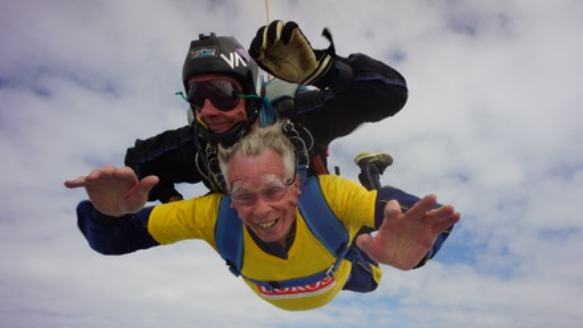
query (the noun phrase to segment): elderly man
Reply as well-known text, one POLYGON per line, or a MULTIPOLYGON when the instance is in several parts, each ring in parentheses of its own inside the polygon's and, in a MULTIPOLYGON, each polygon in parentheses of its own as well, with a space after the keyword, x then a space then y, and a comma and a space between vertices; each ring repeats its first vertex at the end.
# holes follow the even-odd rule
MULTIPOLYGON (((281 123, 265 128, 256 128, 239 142, 229 149, 221 148, 219 154, 220 168, 227 181, 229 195, 216 194, 144 208, 149 191, 158 180, 152 176, 139 181, 131 169, 109 166, 65 183, 68 188, 85 187, 92 202, 82 202, 78 208, 79 226, 94 250, 106 254, 121 254, 187 239, 203 239, 219 252, 257 295, 275 306, 287 310, 309 310, 328 304, 344 287, 354 284, 366 262, 361 257, 367 255, 379 262, 405 270, 414 268, 433 256, 444 240, 451 226, 460 220, 460 214, 451 206, 437 206, 435 195, 429 195, 420 200, 397 189, 388 187, 370 191, 356 183, 337 176, 325 175, 307 178, 297 170, 294 147, 281 130, 281 123), (323 222, 331 227, 339 227, 332 234, 346 234, 346 240, 338 250, 330 250, 330 232, 317 227, 323 222), (379 230, 375 236, 361 233, 363 229, 379 230)), ((377 284, 380 278, 380 268, 369 267, 377 284)))

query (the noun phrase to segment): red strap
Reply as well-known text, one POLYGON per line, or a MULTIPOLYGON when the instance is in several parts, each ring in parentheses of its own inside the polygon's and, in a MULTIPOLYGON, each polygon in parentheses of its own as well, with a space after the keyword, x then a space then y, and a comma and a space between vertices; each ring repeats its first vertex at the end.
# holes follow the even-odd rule
POLYGON ((328 172, 322 161, 322 159, 320 155, 316 154, 317 155, 312 156, 311 160, 311 164, 315 170, 315 171, 318 175, 323 174, 328 174, 328 172))

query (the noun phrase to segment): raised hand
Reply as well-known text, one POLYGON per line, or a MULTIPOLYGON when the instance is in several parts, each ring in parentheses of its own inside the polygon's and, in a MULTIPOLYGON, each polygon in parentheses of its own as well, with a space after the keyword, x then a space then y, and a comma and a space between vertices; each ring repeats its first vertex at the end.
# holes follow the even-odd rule
POLYGON ((92 170, 87 176, 81 176, 75 179, 65 181, 64 185, 68 188, 77 188, 84 187, 91 201, 97 210, 106 215, 117 217, 136 212, 144 207, 148 199, 148 193, 159 180, 157 176, 149 176, 139 181, 134 171, 128 167, 124 167, 118 168, 113 165, 106 165, 101 169, 92 170))
POLYGON ((398 202, 394 199, 388 202, 384 210, 384 220, 375 237, 365 234, 358 236, 356 242, 358 246, 377 261, 404 270, 409 270, 415 267, 424 257, 431 248, 442 231, 448 228, 460 220, 461 216, 452 206, 445 206, 432 210, 436 203, 436 196, 428 195, 419 201, 403 215, 398 202))
POLYGON ((261 27, 252 41, 250 46, 249 53, 262 68, 276 77, 289 82, 301 84, 310 84, 315 82, 327 72, 333 63, 333 59, 329 52, 324 50, 314 50, 311 46, 309 42, 295 22, 284 22, 277 20, 266 26, 261 27))

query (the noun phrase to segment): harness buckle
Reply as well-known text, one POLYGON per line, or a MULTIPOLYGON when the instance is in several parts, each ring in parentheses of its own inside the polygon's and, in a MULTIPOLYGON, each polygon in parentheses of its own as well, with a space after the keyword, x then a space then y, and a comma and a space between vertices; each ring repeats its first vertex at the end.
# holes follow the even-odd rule
POLYGON ((337 266, 335 262, 327 271, 326 269, 325 276, 327 278, 332 278, 336 269, 337 266))

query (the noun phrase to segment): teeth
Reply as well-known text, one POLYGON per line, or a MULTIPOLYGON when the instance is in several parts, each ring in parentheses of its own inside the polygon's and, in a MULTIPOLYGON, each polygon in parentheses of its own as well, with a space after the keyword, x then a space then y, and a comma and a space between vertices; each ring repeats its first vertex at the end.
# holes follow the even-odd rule
POLYGON ((275 226, 275 224, 277 220, 275 220, 270 222, 264 223, 260 223, 258 224, 260 227, 265 229, 268 228, 272 227, 274 224, 275 226))

